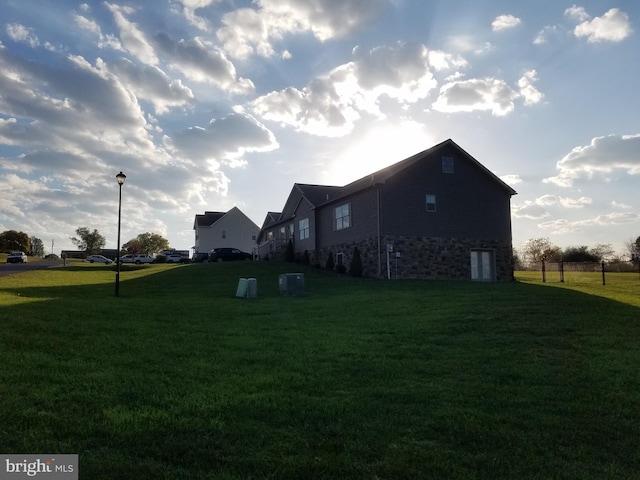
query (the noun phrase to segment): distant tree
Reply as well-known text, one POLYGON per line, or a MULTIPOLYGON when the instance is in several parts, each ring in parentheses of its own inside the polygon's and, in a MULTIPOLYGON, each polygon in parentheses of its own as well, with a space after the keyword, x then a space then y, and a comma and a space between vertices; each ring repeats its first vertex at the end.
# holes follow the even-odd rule
POLYGON ((26 233, 13 230, 8 230, 0 233, 0 251, 5 252, 17 251, 30 252, 30 241, 29 237, 26 233))
POLYGON ((350 264, 349 273, 351 276, 358 277, 362 276, 363 270, 362 261, 360 253, 358 247, 356 246, 353 251, 352 258, 350 264))
POLYGON ((106 239, 101 235, 97 229, 91 230, 87 227, 79 227, 75 232, 78 237, 70 237, 70 240, 81 250, 88 254, 94 254, 99 252, 106 244, 106 239))
POLYGON ((561 260, 565 262, 597 262, 601 259, 589 250, 587 246, 580 246, 578 247, 567 247, 562 253, 561 260))
POLYGON ((615 254, 615 252, 611 244, 598 244, 590 250, 590 253, 597 257, 599 261, 610 261, 615 254))
POLYGON ((535 239, 531 239, 526 243, 522 252, 527 262, 532 263, 536 263, 543 260, 548 261, 559 261, 561 254, 561 249, 557 246, 553 245, 548 238, 537 238, 535 239))
POLYGON ((634 240, 630 240, 626 245, 631 261, 635 264, 640 263, 640 236, 634 240))
POLYGON ((293 244, 291 239, 289 239, 287 245, 285 255, 285 261, 291 263, 295 262, 295 257, 293 244))
POLYGON ((331 271, 333 271, 335 266, 333 254, 334 253, 330 252, 329 253, 325 266, 325 269, 331 271))
POLYGON ((121 247, 123 251, 130 254, 138 254, 153 255, 163 250, 169 250, 169 241, 160 235, 153 233, 145 232, 130 240, 121 247))
POLYGON ((44 257, 44 244, 42 240, 34 236, 33 235, 30 239, 30 252, 31 256, 38 257, 44 257))

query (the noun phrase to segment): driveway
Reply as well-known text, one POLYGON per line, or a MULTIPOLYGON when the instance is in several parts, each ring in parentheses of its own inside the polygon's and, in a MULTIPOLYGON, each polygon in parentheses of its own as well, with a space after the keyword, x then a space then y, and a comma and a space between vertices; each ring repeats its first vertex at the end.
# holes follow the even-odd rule
POLYGON ((37 261, 25 263, 0 263, 0 278, 11 274, 21 273, 36 270, 49 268, 62 265, 62 260, 40 260, 42 261, 37 261))

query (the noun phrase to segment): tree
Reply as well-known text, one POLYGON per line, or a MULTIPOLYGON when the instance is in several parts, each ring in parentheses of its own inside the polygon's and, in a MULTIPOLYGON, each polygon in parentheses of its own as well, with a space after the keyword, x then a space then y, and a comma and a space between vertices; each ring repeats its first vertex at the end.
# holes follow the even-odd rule
POLYGON ((608 261, 614 256, 615 252, 611 244, 598 244, 590 250, 590 253, 597 257, 601 261, 608 261))
POLYGON ((362 262, 360 253, 358 247, 354 247, 352 258, 350 264, 349 273, 351 276, 358 277, 362 276, 363 270, 362 262))
POLYGON ((126 253, 133 254, 143 254, 152 256, 163 250, 169 250, 169 241, 160 235, 155 233, 145 232, 130 240, 121 247, 126 253))
POLYGON ((599 257, 591 252, 589 251, 588 247, 583 245, 578 247, 568 247, 563 251, 561 259, 565 262, 595 262, 599 261, 599 257))
POLYGON ((530 239, 524 247, 523 252, 526 261, 530 263, 535 263, 543 261, 556 261, 560 259, 561 249, 557 246, 553 245, 548 238, 538 238, 534 239, 530 239))
POLYGON ((42 240, 34 236, 33 235, 30 239, 30 252, 31 256, 38 257, 44 257, 44 244, 42 240))
POLYGON ((97 229, 91 230, 87 227, 81 227, 75 230, 77 237, 70 237, 70 240, 81 250, 88 254, 94 254, 99 252, 106 244, 106 239, 101 235, 97 229))
POLYGON ((17 251, 30 252, 30 241, 29 237, 26 233, 13 230, 8 230, 0 233, 0 251, 5 252, 17 251))
POLYGON ((291 239, 289 239, 287 245, 285 255, 285 261, 291 263, 293 263, 295 259, 294 249, 293 244, 291 239))
POLYGON ((635 264, 640 263, 640 236, 635 239, 635 241, 631 240, 626 244, 627 249, 630 256, 631 261, 635 264))

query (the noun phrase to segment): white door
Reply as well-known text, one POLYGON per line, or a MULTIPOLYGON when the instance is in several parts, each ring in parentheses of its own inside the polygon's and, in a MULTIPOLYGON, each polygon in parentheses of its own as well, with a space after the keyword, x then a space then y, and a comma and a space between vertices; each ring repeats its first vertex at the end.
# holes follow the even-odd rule
POLYGON ((493 251, 483 250, 471 250, 471 276, 472 280, 481 281, 494 281, 494 258, 493 251))

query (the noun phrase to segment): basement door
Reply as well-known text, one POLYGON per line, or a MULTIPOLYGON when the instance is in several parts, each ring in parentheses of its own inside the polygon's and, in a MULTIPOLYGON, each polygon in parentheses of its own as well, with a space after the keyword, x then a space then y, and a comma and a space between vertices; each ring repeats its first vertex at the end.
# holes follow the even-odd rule
POLYGON ((471 262, 471 279, 475 281, 484 281, 489 282, 495 280, 495 263, 494 252, 490 250, 471 250, 470 258, 471 262))

